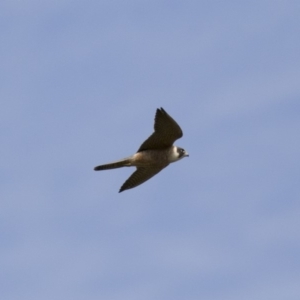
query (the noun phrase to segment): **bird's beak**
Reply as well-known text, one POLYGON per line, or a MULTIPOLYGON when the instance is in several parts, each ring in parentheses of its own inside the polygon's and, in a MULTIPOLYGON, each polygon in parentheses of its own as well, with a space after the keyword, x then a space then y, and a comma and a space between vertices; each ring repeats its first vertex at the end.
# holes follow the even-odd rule
POLYGON ((189 157, 189 155, 186 151, 185 154, 185 156, 189 157))

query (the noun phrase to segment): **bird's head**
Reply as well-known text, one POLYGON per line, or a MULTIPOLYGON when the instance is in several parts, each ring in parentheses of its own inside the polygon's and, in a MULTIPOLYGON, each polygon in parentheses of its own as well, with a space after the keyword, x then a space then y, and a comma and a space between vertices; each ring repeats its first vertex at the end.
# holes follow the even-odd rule
POLYGON ((171 153, 170 158, 170 162, 174 162, 179 160, 185 157, 189 156, 188 152, 186 151, 182 148, 175 146, 174 146, 171 153))

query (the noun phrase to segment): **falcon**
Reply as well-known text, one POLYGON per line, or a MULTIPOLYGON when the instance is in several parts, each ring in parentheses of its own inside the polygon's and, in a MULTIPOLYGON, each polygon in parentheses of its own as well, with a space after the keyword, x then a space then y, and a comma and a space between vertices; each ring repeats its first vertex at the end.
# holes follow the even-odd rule
POLYGON ((144 141, 135 154, 129 157, 113 162, 97 166, 93 169, 96 171, 112 169, 124 167, 129 167, 134 166, 136 169, 133 174, 129 177, 121 187, 119 193, 138 186, 151 178, 171 163, 178 161, 190 155, 182 148, 172 145, 175 141, 183 136, 181 128, 171 116, 162 108, 156 110, 154 126, 154 131, 150 137, 144 141))

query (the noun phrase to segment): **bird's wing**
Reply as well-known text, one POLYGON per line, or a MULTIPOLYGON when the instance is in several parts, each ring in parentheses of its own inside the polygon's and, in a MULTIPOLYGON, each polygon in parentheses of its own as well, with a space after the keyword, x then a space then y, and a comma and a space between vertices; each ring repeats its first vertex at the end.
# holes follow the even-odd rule
POLYGON ((180 127, 174 119, 162 108, 161 109, 157 109, 155 117, 154 128, 154 132, 147 140, 143 142, 138 151, 139 152, 144 150, 157 149, 164 149, 173 145, 174 141, 182 137, 183 135, 182 131, 180 127))
POLYGON ((142 167, 138 167, 134 173, 127 179, 120 189, 119 192, 121 192, 125 190, 133 188, 143 183, 148 180, 155 175, 161 171, 164 167, 146 167, 148 168, 142 167))

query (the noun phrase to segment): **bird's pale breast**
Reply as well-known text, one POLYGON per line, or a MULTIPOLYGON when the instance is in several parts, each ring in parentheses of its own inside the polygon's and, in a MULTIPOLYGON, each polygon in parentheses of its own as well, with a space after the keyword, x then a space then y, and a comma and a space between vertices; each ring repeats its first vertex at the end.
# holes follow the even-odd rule
POLYGON ((133 162, 132 164, 136 166, 166 166, 168 163, 168 157, 169 149, 165 150, 147 150, 135 153, 133 157, 133 162))

